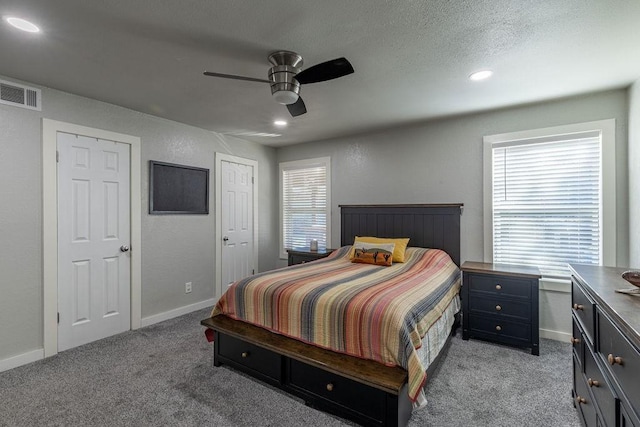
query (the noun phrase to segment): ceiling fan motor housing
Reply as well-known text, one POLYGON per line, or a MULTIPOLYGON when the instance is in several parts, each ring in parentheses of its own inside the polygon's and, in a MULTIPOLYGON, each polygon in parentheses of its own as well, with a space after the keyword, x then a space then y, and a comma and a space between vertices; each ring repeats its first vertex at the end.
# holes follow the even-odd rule
POLYGON ((277 102, 285 105, 295 103, 299 96, 300 85, 294 78, 298 71, 299 70, 285 65, 272 67, 269 71, 269 78, 271 87, 271 91, 273 96, 277 102))
POLYGON ((287 105, 295 103, 299 99, 300 84, 295 78, 296 74, 300 71, 303 61, 302 57, 294 52, 286 51, 277 51, 268 56, 269 61, 274 65, 269 71, 268 76, 270 83, 272 95, 276 101, 281 104, 287 105))

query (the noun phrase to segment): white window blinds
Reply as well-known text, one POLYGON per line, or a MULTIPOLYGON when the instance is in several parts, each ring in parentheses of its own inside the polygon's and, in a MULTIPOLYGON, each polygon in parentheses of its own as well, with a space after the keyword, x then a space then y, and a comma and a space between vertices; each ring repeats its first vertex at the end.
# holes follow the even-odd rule
POLYGON ((281 164, 281 198, 282 220, 282 237, 281 256, 286 257, 286 248, 309 248, 311 239, 316 239, 320 248, 327 247, 329 215, 329 158, 323 158, 297 162, 289 162, 281 164))
POLYGON ((596 131, 574 137, 561 136, 542 140, 504 142, 493 145, 493 262, 500 263, 532 265, 539 267, 544 276, 568 276, 567 262, 600 265, 602 260, 601 143, 600 135, 596 131))

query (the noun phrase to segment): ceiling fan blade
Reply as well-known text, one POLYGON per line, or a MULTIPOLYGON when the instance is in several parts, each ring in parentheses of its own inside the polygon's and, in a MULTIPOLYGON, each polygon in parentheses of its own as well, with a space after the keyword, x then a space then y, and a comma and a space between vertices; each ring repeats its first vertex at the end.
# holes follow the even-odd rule
POLYGON ((296 117, 306 113, 307 112, 305 104, 301 97, 299 97, 297 101, 295 103, 287 105, 288 110, 293 117, 296 117))
POLYGON ((270 81, 268 80, 242 76, 226 74, 210 72, 206 70, 203 74, 207 76, 219 77, 224 78, 239 80, 258 82, 265 83, 270 83, 270 81))
POLYGON ((320 82, 338 78, 355 72, 352 66, 346 58, 342 57, 315 65, 302 71, 295 76, 295 79, 301 84, 306 84, 320 82))

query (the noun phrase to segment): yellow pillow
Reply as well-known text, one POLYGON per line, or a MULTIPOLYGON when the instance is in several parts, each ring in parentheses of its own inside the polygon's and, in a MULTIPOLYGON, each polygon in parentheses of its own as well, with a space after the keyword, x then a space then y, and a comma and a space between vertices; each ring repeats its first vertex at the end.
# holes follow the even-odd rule
POLYGON ((357 243, 394 243, 395 245, 393 252, 393 262, 405 262, 405 251, 410 239, 408 238, 388 238, 366 237, 362 237, 356 236, 354 242, 354 247, 351 251, 350 255, 350 259, 353 260, 354 258, 355 247, 357 243))

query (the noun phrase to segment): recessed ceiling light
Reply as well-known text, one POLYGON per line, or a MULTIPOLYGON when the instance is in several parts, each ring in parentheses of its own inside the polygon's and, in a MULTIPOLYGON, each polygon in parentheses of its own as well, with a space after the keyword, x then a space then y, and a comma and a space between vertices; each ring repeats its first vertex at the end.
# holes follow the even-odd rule
POLYGON ((20 18, 14 17, 5 17, 5 19, 8 23, 14 27, 23 31, 34 33, 40 32, 40 28, 34 24, 30 22, 20 18))
POLYGON ((275 120, 274 123, 274 125, 281 127, 283 127, 287 125, 288 124, 287 121, 283 120, 275 120))
POLYGON ((486 79, 492 76, 493 72, 494 71, 488 70, 483 70, 472 73, 469 77, 469 79, 473 81, 478 81, 486 79))

